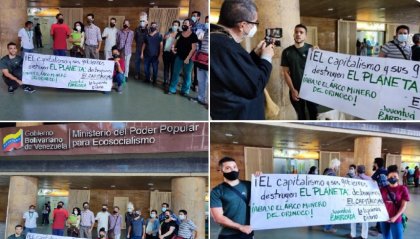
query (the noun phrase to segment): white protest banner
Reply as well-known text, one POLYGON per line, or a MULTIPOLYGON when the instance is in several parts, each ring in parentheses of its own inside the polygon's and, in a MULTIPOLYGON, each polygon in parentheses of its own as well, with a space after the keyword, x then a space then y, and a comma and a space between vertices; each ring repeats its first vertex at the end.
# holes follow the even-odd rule
POLYGON ((349 55, 317 50, 310 50, 307 59, 302 83, 299 94, 301 98, 365 119, 376 120, 416 120, 420 119, 420 96, 419 92, 420 76, 420 62, 405 60, 386 58, 373 57, 349 55))
MULTIPOLYGON (((77 239, 74 237, 57 236, 55 235, 48 235, 32 233, 28 233, 26 236, 26 239, 77 239)), ((77 237, 78 239, 80 238, 78 237, 77 237)))
POLYGON ((46 55, 31 53, 25 53, 23 65, 23 83, 36 86, 82 90, 111 91, 112 85, 112 79, 114 68, 114 62, 110 61, 91 59, 67 57, 60 56, 46 55))
POLYGON ((264 174, 258 177, 253 176, 251 182, 252 186, 251 193, 251 225, 254 230, 322 225, 341 224, 361 222, 366 222, 387 221, 389 217, 376 182, 369 180, 363 180, 330 176, 293 174, 264 174))

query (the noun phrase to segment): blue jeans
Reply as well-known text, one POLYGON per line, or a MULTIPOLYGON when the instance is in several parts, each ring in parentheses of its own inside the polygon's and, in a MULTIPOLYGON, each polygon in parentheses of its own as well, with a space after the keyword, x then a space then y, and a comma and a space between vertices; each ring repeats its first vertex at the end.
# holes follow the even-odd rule
POLYGON ((64 229, 53 229, 52 231, 52 235, 63 236, 64 236, 64 229))
POLYGON ((66 56, 66 50, 62 49, 63 50, 58 50, 54 49, 53 51, 53 55, 60 56, 66 56))
POLYGON ((380 222, 380 226, 382 234, 384 239, 402 239, 403 237, 403 227, 402 222, 396 223, 380 222))
POLYGON ((25 228, 25 234, 32 233, 36 233, 36 228, 25 228))
POLYGON ((114 76, 113 81, 113 82, 117 82, 117 85, 120 86, 124 83, 125 79, 125 77, 124 73, 118 73, 114 76))
POLYGON ((183 84, 181 90, 181 94, 189 94, 189 92, 191 84, 191 79, 192 71, 194 64, 192 60, 189 61, 189 64, 184 64, 184 60, 183 60, 178 56, 176 56, 175 59, 174 63, 174 67, 170 85, 169 90, 170 93, 176 93, 178 81, 179 81, 179 75, 181 71, 182 70, 183 70, 184 80, 183 79, 183 84))
POLYGON ((22 48, 21 51, 21 55, 24 60, 24 57, 25 53, 32 53, 35 51, 32 49, 28 49, 22 48))
POLYGON ((135 74, 139 76, 140 78, 141 69, 141 65, 142 61, 140 55, 141 57, 141 49, 137 49, 135 55, 135 74))
POLYGON ((197 69, 198 88, 198 101, 202 103, 207 103, 208 82, 208 72, 207 70, 197 69))
POLYGON ((153 75, 152 79, 153 83, 156 83, 157 78, 159 61, 158 56, 154 56, 148 57, 150 56, 146 56, 144 57, 144 61, 145 73, 146 81, 149 81, 150 79, 150 66, 152 66, 153 71, 153 75))

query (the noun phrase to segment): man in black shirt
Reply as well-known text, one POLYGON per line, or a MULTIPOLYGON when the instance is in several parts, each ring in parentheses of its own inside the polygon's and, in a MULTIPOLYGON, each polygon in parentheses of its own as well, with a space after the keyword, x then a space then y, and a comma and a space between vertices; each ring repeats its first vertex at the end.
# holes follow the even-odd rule
POLYGON ((13 94, 16 89, 21 85, 25 92, 32 93, 36 91, 30 87, 23 84, 22 79, 22 72, 23 58, 17 54, 17 47, 15 43, 11 42, 7 46, 9 54, 3 57, 0 61, 0 69, 2 73, 4 81, 8 87, 8 93, 13 94))
POLYGON ((239 44, 245 39, 253 37, 257 31, 258 19, 257 7, 252 0, 235 0, 233 1, 224 1, 221 8, 218 25, 211 25, 210 49, 211 63, 210 68, 211 76, 210 80, 211 90, 210 94, 211 100, 210 115, 215 120, 265 120, 265 114, 264 108, 265 104, 264 89, 268 83, 272 68, 271 62, 274 51, 272 44, 268 45, 262 40, 250 54, 239 44))
POLYGON ((299 120, 306 120, 306 106, 309 113, 309 120, 316 120, 318 112, 317 108, 317 104, 309 101, 304 100, 299 97, 299 93, 302 81, 304 70, 309 49, 313 47, 312 45, 305 43, 306 36, 307 30, 306 26, 300 24, 296 26, 294 32, 294 38, 295 44, 285 49, 282 54, 282 60, 281 65, 283 69, 284 77, 289 88, 290 99, 293 106, 297 114, 299 120))
POLYGON ((420 61, 420 33, 418 33, 414 35, 413 38, 414 45, 412 47, 412 60, 415 61, 420 61))

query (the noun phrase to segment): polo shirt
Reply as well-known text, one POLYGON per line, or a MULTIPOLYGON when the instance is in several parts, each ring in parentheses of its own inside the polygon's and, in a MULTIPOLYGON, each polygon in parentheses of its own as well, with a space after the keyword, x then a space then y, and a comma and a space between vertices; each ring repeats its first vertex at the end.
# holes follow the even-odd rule
POLYGON ((23 28, 19 30, 18 35, 21 39, 21 47, 23 47, 25 49, 34 49, 34 45, 33 40, 34 35, 33 31, 29 31, 25 28, 23 28))

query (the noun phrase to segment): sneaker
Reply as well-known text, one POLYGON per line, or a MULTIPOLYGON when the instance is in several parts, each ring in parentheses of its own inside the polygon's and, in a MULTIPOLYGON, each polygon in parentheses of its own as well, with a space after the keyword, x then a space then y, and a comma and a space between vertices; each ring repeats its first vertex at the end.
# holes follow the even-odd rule
POLYGON ((15 88, 13 86, 9 86, 8 89, 8 93, 10 94, 14 94, 15 88))
POLYGON ((185 93, 180 93, 181 96, 189 98, 189 94, 185 93))
POLYGON ((171 95, 175 95, 177 93, 174 93, 169 91, 168 90, 166 94, 171 95))
POLYGON ((120 85, 119 87, 118 85, 117 92, 120 94, 122 94, 122 85, 120 85))
POLYGON ((24 89, 25 92, 29 93, 33 93, 37 90, 35 90, 31 87, 30 86, 26 86, 24 89))

